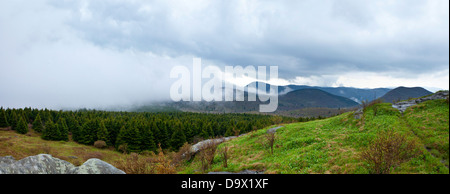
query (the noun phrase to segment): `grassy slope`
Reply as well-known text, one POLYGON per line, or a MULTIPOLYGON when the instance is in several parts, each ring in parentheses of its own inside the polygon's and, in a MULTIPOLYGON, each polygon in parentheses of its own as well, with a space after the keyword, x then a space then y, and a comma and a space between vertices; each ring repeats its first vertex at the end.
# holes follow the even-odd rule
POLYGON ((39 135, 32 131, 25 135, 18 134, 14 131, 8 131, 0 130, 0 156, 6 156, 11 155, 17 160, 30 156, 45 153, 72 163, 76 165, 80 165, 90 158, 98 158, 110 163, 114 163, 124 157, 123 154, 114 151, 110 149, 100 149, 90 146, 82 145, 72 141, 67 142, 61 141, 50 141, 42 140, 39 135))
POLYGON ((412 130, 415 135, 421 139, 424 145, 428 151, 438 158, 448 167, 449 163, 449 109, 448 104, 445 103, 445 100, 435 100, 433 101, 428 101, 413 107, 409 109, 405 112, 405 119, 408 125, 412 130))
MULTIPOLYGON (((258 170, 263 170, 267 173, 368 173, 365 163, 358 158, 358 153, 368 145, 371 139, 375 137, 378 131, 392 128, 420 141, 424 154, 415 158, 395 169, 392 173, 449 173, 448 169, 449 147, 449 107, 443 99, 422 103, 407 110, 403 116, 388 103, 376 105, 367 109, 362 120, 355 120, 351 112, 327 119, 303 123, 296 123, 287 125, 277 131, 277 139, 274 154, 270 154, 269 150, 264 143, 264 136, 268 128, 262 129, 220 145, 212 167, 211 171, 228 171, 235 172, 247 169, 258 170), (225 145, 230 146, 228 168, 222 168, 223 157, 218 154, 225 145)), ((58 142, 42 140, 36 133, 30 132, 26 135, 17 134, 13 131, 0 131, 0 156, 12 155, 17 159, 41 153, 47 153, 75 164, 79 165, 88 159, 94 157, 99 158, 120 168, 118 162, 123 160, 126 156, 115 151, 106 149, 98 149, 91 146, 80 145, 74 142, 58 142)), ((196 159, 183 165, 179 173, 199 173, 200 163, 196 159)))
MULTIPOLYGON (((269 149, 264 146, 264 136, 268 128, 260 130, 220 145, 218 151, 226 145, 230 148, 228 164, 228 168, 222 168, 223 157, 217 153, 210 171, 227 171, 236 172, 247 169, 256 170, 263 170, 267 173, 287 173, 291 174, 304 173, 369 173, 364 162, 359 159, 358 154, 364 149, 380 130, 393 129, 419 141, 423 154, 394 169, 392 173, 449 173, 448 168, 441 163, 441 158, 445 158, 448 166, 448 137, 449 133, 448 116, 448 105, 443 101, 431 101, 415 107, 403 116, 388 103, 378 104, 367 109, 362 120, 354 119, 352 113, 346 113, 339 116, 317 121, 302 123, 289 124, 277 131, 277 139, 274 154, 270 154, 269 149), (415 117, 419 116, 423 118, 419 123, 415 117), (432 148, 431 153, 424 148, 427 146, 432 148), (446 146, 446 150, 441 148, 446 146)), ((180 173, 197 173, 200 168, 200 163, 194 159, 193 161, 186 163, 186 169, 180 173)))

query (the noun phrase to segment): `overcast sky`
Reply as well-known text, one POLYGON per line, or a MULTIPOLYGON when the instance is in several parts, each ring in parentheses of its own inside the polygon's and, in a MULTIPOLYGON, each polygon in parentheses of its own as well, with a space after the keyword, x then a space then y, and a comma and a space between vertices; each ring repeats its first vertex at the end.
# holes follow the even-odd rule
POLYGON ((366 88, 408 86, 420 86, 432 90, 449 88, 449 0, 316 0, 282 1, 260 0, 192 0, 186 1, 164 0, 91 0, 0 0, 0 106, 8 107, 89 108, 99 108, 117 105, 126 105, 168 99, 170 86, 173 81, 169 77, 170 68, 177 65, 192 66, 192 57, 201 57, 204 65, 261 66, 278 65, 280 79, 271 81, 277 84, 301 84, 321 86, 342 86, 366 88))

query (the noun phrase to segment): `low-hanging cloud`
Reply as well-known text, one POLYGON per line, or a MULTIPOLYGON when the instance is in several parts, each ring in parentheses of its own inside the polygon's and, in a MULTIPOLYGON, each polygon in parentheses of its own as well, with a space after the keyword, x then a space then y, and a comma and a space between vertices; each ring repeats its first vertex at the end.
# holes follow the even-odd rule
POLYGON ((449 19, 448 0, 414 1, 409 0, 397 1, 310 0, 300 1, 233 1, 225 0, 211 1, 201 0, 185 1, 169 0, 89 1, 61 0, 12 1, 0 0, 0 105, 14 107, 28 106, 58 108, 104 107, 128 105, 168 99, 170 84, 169 74, 171 67, 178 65, 190 66, 194 57, 202 57, 207 64, 221 66, 227 65, 279 65, 279 77, 292 83, 333 86, 340 85, 360 87, 360 80, 372 77, 374 80, 366 80, 368 87, 384 87, 375 79, 392 77, 392 86, 413 84, 448 89, 449 39, 449 19), (432 80, 429 75, 437 75, 432 80))

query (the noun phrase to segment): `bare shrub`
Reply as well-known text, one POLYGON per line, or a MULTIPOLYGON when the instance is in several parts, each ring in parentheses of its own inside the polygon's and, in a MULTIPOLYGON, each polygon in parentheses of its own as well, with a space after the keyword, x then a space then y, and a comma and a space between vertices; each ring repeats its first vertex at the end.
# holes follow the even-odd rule
POLYGON ((178 164, 182 162, 183 161, 187 161, 191 160, 191 159, 193 155, 191 152, 191 146, 190 144, 186 142, 179 150, 174 156, 173 161, 176 164, 178 164))
POLYGON ((107 147, 107 145, 105 141, 99 140, 94 142, 94 147, 102 149, 107 147))
POLYGON ((275 132, 271 132, 273 133, 267 133, 265 136, 266 142, 265 140, 266 147, 269 147, 270 148, 271 154, 273 154, 275 141, 276 139, 275 132))
POLYGON ((228 149, 229 149, 227 145, 226 144, 222 150, 223 162, 223 167, 226 168, 228 167, 227 160, 228 162, 228 156, 229 158, 228 153, 228 149))
POLYGON ((198 153, 198 157, 201 163, 201 168, 202 172, 204 172, 209 169, 213 162, 214 158, 218 145, 219 144, 215 141, 209 141, 205 143, 204 143, 201 149, 199 150, 202 150, 198 153))
POLYGON ((140 155, 136 153, 132 153, 128 155, 123 159, 113 162, 113 165, 122 170, 128 174, 175 174, 177 165, 173 163, 171 158, 167 155, 165 155, 159 144, 158 155, 153 152, 148 152, 144 155, 140 155))
POLYGON ((367 110, 366 109, 368 106, 369 102, 366 100, 362 100, 360 105, 363 110, 367 110))
POLYGON ((402 163, 406 162, 422 153, 420 149, 418 149, 418 143, 414 140, 408 140, 405 135, 397 133, 393 130, 379 132, 377 136, 371 143, 368 148, 364 150, 360 155, 360 158, 370 164, 371 173, 382 174, 389 174, 394 168, 398 166, 402 163))
POLYGON ((158 174, 175 174, 176 172, 176 164, 174 164, 170 158, 164 154, 160 144, 158 144, 159 148, 158 150, 159 152, 157 157, 155 161, 155 173, 158 174))
POLYGON ((125 154, 128 153, 128 145, 126 144, 122 144, 118 146, 118 150, 123 153, 125 154))
POLYGON ((152 174, 156 171, 155 170, 151 162, 147 159, 143 157, 139 156, 140 155, 136 153, 132 153, 124 157, 126 158, 115 162, 114 166, 128 174, 152 174))

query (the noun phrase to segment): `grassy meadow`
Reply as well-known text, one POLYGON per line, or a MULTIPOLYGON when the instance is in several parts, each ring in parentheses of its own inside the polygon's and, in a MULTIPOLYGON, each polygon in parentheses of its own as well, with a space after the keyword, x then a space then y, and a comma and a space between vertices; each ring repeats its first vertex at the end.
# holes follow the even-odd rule
POLYGON ((270 174, 366 174, 375 173, 370 163, 362 159, 362 154, 371 145, 381 132, 390 130, 405 137, 407 141, 415 142, 413 149, 419 153, 389 168, 389 172, 395 174, 448 174, 449 154, 449 104, 444 100, 433 100, 411 107, 403 114, 391 107, 391 103, 382 103, 373 105, 366 108, 361 119, 355 119, 352 111, 333 117, 325 119, 299 123, 286 124, 275 133, 275 138, 272 154, 267 141, 267 130, 276 125, 253 131, 243 136, 218 145, 211 163, 207 169, 202 168, 202 161, 196 156, 188 160, 180 159, 180 153, 166 152, 131 154, 120 153, 112 148, 96 148, 92 146, 82 145, 72 141, 50 141, 42 140, 39 135, 31 130, 27 134, 23 135, 7 129, 0 130, 0 156, 11 155, 17 159, 21 159, 27 156, 46 153, 79 166, 89 158, 99 158, 128 173, 169 173, 192 174, 216 171, 238 172, 244 170, 254 170, 270 174), (224 164, 225 158, 223 154, 224 148, 228 148, 226 168, 224 164))

